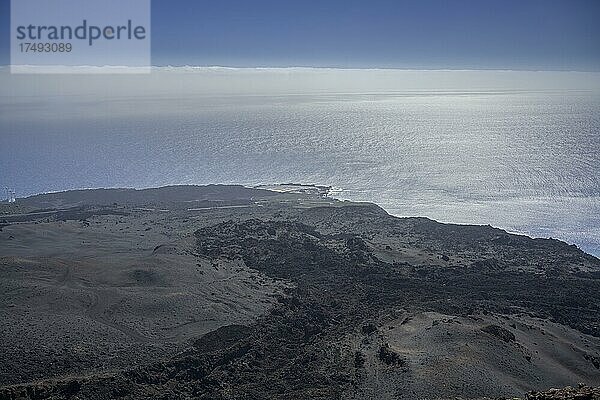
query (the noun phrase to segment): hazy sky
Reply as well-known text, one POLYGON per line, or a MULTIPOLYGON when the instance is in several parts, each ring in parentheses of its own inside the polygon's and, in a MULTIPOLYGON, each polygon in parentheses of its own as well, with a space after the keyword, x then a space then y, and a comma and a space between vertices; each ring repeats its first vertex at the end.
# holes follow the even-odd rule
MULTIPOLYGON (((600 70, 600 0, 418 0, 218 0, 152 0, 152 59, 154 65, 298 66, 365 67, 479 69, 553 69, 600 70)), ((0 64, 9 64, 9 0, 0 0, 0 64)))

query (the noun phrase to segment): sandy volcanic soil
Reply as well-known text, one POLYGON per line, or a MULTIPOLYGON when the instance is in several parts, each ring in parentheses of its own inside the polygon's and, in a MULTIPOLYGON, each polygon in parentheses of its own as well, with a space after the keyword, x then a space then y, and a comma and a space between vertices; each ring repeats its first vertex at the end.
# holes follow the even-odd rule
POLYGON ((275 304, 275 298, 288 284, 265 276, 237 261, 211 261, 194 256, 190 233, 204 222, 198 222, 206 212, 186 213, 128 210, 129 215, 109 215, 95 216, 83 221, 60 221, 24 223, 4 227, 0 234, 0 321, 0 384, 18 383, 56 376, 80 375, 134 366, 172 355, 189 346, 190 341, 223 325, 250 323, 275 304))
POLYGON ((484 394, 498 393, 517 396, 535 388, 564 387, 578 382, 599 385, 600 373, 583 355, 600 353, 600 340, 562 325, 524 315, 474 315, 467 317, 445 315, 433 312, 409 313, 401 309, 398 318, 380 322, 377 331, 370 335, 357 335, 347 340, 353 344, 354 350, 363 354, 365 365, 362 385, 355 391, 348 393, 347 399, 436 399, 440 393, 452 393, 465 398, 477 398, 484 394), (506 338, 501 338, 488 331, 490 326, 500 327, 511 333, 506 338), (382 349, 398 357, 398 362, 381 362, 382 349))

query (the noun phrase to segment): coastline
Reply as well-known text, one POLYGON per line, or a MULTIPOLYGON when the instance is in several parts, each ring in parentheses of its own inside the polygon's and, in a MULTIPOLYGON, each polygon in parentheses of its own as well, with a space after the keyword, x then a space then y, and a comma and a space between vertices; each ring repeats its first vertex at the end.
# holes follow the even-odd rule
MULTIPOLYGON (((266 184, 250 185, 236 184, 232 185, 228 184, 211 184, 207 186, 227 186, 260 189, 278 193, 301 194, 332 199, 338 201, 346 201, 356 203, 370 203, 380 205, 375 201, 364 200, 358 201, 352 199, 353 196, 341 196, 345 189, 334 186, 328 185, 294 183, 281 183, 277 184, 266 184)), ((387 208, 384 208, 390 215, 401 218, 429 218, 439 223, 466 226, 493 226, 503 230, 510 234, 520 235, 535 238, 557 239, 576 246, 596 258, 600 258, 600 243, 593 242, 588 239, 578 243, 561 238, 535 234, 536 228, 524 229, 513 229, 485 223, 459 222, 435 218, 424 215, 412 215, 404 213, 395 213, 387 208)), ((68 192, 82 192, 103 190, 132 191, 140 191, 174 187, 202 187, 207 185, 166 185, 168 186, 135 188, 116 187, 100 188, 87 188, 63 190, 59 190, 35 194, 19 199, 21 200, 33 198, 46 195, 57 195, 68 192)), ((33 207, 20 208, 18 203, 10 205, 5 202, 0 202, 0 217, 10 212, 10 210, 28 210, 27 213, 38 211, 33 207)))
POLYGON ((278 192, 241 186, 211 185, 142 189, 101 189, 44 194, 17 201, 22 212, 0 227, 0 314, 5 326, 0 350, 0 396, 34 398, 25 393, 38 393, 40 398, 73 395, 91 399, 104 398, 117 389, 134 399, 177 390, 219 398, 225 384, 230 394, 251 392, 262 398, 276 397, 281 389, 298 400, 318 389, 328 398, 347 398, 380 389, 379 376, 400 399, 465 396, 474 398, 524 395, 524 391, 577 384, 600 385, 600 371, 594 366, 600 359, 600 327, 597 320, 600 289, 600 260, 560 241, 516 235, 488 226, 441 224, 428 218, 396 218, 375 204, 342 201, 323 196, 323 189, 302 186, 278 192), (276 378, 293 370, 298 381, 276 378), (462 359, 461 365, 447 366, 447 361, 462 359), (483 373, 487 380, 473 379, 483 373))

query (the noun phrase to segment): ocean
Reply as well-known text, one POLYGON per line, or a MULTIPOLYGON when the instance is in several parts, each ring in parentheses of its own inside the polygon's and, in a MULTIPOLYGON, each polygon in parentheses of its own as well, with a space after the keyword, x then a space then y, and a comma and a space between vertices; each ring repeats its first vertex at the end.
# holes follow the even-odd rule
POLYGON ((380 93, 353 93, 249 95, 200 95, 127 97, 65 96, 5 98, 0 109, 0 185, 14 188, 19 196, 67 189, 101 187, 148 187, 173 184, 204 184, 213 183, 254 185, 280 183, 320 184, 334 187, 333 196, 343 199, 375 202, 395 216, 424 216, 443 222, 467 224, 489 224, 513 232, 562 239, 600 257, 600 96, 587 91, 433 90, 380 93))

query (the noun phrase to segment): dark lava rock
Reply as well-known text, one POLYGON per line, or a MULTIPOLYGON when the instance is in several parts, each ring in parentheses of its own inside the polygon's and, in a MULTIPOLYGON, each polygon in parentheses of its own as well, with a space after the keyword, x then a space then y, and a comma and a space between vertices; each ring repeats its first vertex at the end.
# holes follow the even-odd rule
POLYGON ((366 335, 369 335, 377 331, 377 327, 374 324, 370 323, 362 326, 362 333, 366 335))
POLYGON ((354 365, 356 368, 360 368, 364 367, 365 362, 365 358, 361 351, 356 351, 355 354, 354 361, 354 365))
POLYGON ((594 355, 585 354, 584 358, 592 363, 596 369, 600 369, 600 357, 592 356, 594 355))
POLYGON ((506 329, 497 325, 489 325, 480 329, 482 330, 482 331, 493 335, 497 337, 506 342, 512 342, 516 340, 516 339, 513 333, 506 329))
POLYGON ((568 387, 561 389, 550 389, 549 391, 541 392, 532 392, 528 393, 526 399, 529 400, 600 400, 600 387, 593 388, 581 385, 577 388, 568 387))
POLYGON ((388 365, 393 366, 404 366, 405 362, 403 358, 398 354, 391 349, 388 344, 380 346, 378 353, 378 358, 383 362, 388 365))
POLYGON ((251 330, 247 327, 242 325, 237 325, 233 325, 223 326, 214 331, 212 331, 206 334, 199 339, 195 341, 194 346, 197 349, 202 352, 212 352, 218 350, 224 349, 229 347, 244 337, 251 330))

